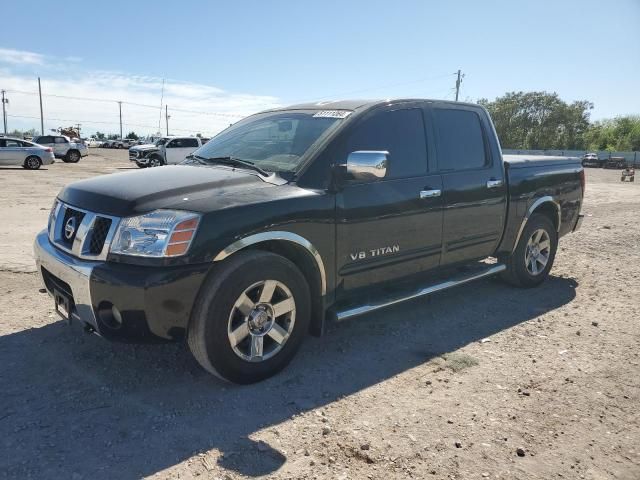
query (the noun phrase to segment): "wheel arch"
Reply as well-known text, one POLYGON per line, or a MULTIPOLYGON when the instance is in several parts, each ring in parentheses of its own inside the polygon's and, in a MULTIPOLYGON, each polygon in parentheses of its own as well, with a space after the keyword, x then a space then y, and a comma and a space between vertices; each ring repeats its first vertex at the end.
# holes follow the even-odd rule
POLYGON ((560 233, 561 223, 561 208, 558 202, 552 196, 544 196, 535 200, 529 207, 522 221, 512 249, 512 251, 515 251, 523 231, 528 221, 532 215, 537 213, 545 215, 553 222, 556 232, 560 233))
POLYGON ((312 310, 310 328, 312 334, 318 336, 322 335, 324 327, 325 307, 324 300, 326 293, 326 273, 322 257, 312 243, 303 237, 294 233, 282 231, 270 231, 247 236, 232 243, 217 254, 213 261, 218 262, 222 261, 239 251, 247 249, 256 249, 268 251, 282 256, 294 263, 300 270, 307 281, 310 289, 312 310))

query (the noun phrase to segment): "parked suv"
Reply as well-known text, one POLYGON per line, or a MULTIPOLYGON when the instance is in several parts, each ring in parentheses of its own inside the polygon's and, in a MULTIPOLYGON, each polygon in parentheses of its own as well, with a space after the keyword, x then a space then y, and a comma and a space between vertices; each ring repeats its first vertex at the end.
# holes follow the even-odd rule
POLYGON ((534 287, 546 280, 554 261, 559 238, 581 227, 585 174, 578 158, 503 155, 488 112, 477 104, 403 99, 303 104, 251 115, 218 134, 179 165, 104 175, 69 184, 57 196, 47 227, 35 238, 36 265, 59 313, 108 339, 128 341, 186 340, 196 360, 208 371, 232 382, 249 383, 269 377, 288 365, 307 333, 322 334, 326 319, 340 321, 489 276, 501 275, 506 282, 522 287, 534 287))
POLYGON ((176 164, 182 162, 190 154, 203 145, 200 137, 161 137, 152 144, 133 146, 129 150, 129 157, 130 161, 135 162, 139 168, 159 166, 169 164, 176 164))
POLYGON ((80 159, 80 158, 88 155, 88 147, 81 142, 74 142, 68 137, 60 135, 42 135, 33 138, 33 142, 44 146, 52 148, 54 154, 56 158, 59 158, 68 163, 77 163, 80 159))

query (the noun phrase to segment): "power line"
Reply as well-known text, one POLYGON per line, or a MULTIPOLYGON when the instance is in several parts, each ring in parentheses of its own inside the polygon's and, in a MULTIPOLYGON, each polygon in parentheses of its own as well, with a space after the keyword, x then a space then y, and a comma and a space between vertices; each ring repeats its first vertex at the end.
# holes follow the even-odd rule
POLYGON ((330 98, 339 98, 345 95, 349 95, 361 93, 369 91, 378 90, 386 88, 390 88, 409 85, 442 78, 449 77, 456 74, 445 74, 432 76, 414 80, 409 81, 383 85, 379 86, 339 93, 333 95, 329 95, 308 100, 298 100, 291 103, 304 103, 316 101, 325 99, 330 98))
MULTIPOLYGON (((42 94, 43 97, 49 97, 73 100, 90 101, 108 103, 119 103, 146 108, 150 108, 162 111, 162 107, 155 105, 109 99, 63 95, 53 94, 42 94)), ((220 112, 210 112, 191 110, 186 109, 172 108, 172 111, 176 111, 186 113, 191 113, 195 114, 216 116, 228 118, 241 118, 246 115, 220 112)), ((27 95, 39 95, 38 92, 25 91, 21 90, 6 90, 6 92, 27 95)))
MULTIPOLYGON (((67 119, 55 118, 45 118, 45 120, 50 121, 54 121, 74 123, 84 123, 95 124, 114 125, 118 125, 117 121, 110 122, 106 121, 99 121, 67 119)), ((131 127, 138 127, 145 128, 156 129, 156 126, 140 124, 128 123, 123 123, 123 125, 131 127)), ((207 129, 185 129, 173 128, 172 130, 185 132, 189 132, 198 131, 207 132, 207 129)), ((39 119, 39 117, 20 115, 6 115, 9 117, 14 118, 35 119, 39 119)))

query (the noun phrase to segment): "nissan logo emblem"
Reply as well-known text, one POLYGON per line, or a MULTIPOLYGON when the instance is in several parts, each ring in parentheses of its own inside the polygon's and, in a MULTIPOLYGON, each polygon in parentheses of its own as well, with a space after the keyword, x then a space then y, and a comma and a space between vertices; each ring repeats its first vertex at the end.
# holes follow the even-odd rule
POLYGON ((72 216, 66 221, 64 229, 64 235, 67 240, 71 240, 73 237, 76 231, 76 218, 72 216))

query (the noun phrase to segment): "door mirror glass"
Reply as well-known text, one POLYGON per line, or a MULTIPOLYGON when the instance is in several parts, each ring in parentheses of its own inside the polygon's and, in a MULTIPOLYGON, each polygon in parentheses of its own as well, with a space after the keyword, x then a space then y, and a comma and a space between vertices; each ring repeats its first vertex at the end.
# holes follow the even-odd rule
POLYGON ((386 176, 388 165, 388 158, 389 152, 385 151, 363 151, 351 152, 348 156, 346 166, 347 173, 350 178, 359 181, 369 181, 381 179, 386 176))

